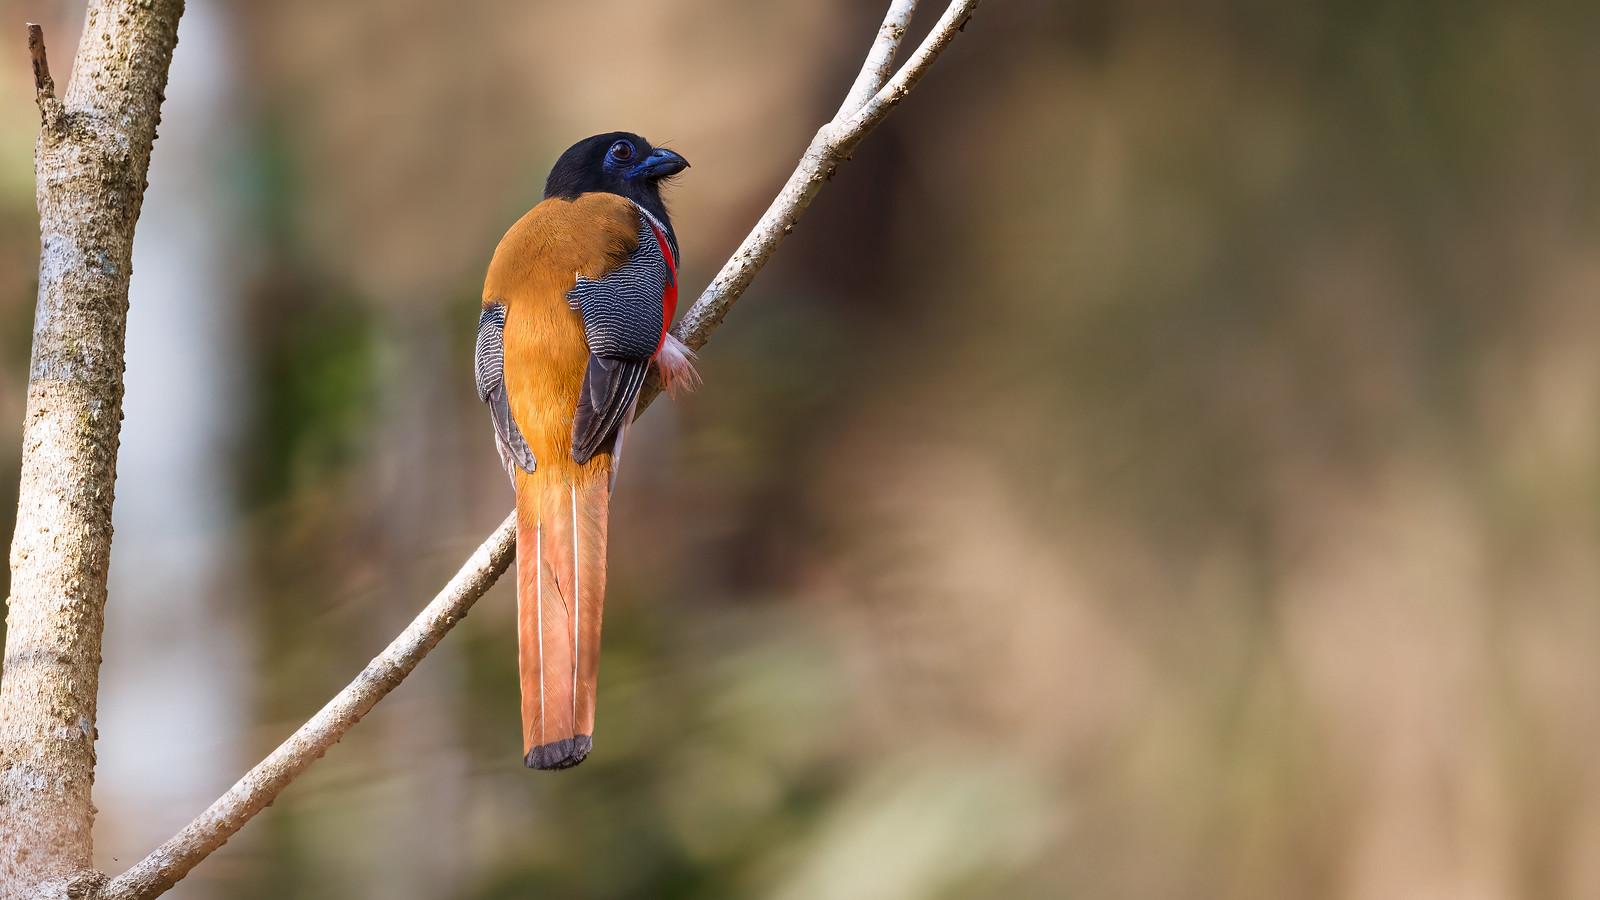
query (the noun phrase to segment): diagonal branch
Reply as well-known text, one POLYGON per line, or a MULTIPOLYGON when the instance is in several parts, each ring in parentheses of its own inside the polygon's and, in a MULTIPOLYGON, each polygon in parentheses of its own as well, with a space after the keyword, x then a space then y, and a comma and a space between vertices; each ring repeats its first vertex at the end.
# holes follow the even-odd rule
MULTIPOLYGON (((126 872, 110 881, 98 895, 99 900, 146 900, 164 892, 274 800, 278 793, 332 746, 423 659, 511 564, 515 546, 515 515, 511 515, 490 535, 449 583, 390 646, 328 704, 184 829, 126 872)), ((858 77, 838 115, 817 134, 773 203, 674 330, 693 349, 702 347, 848 153, 904 98, 977 7, 979 0, 954 0, 908 63, 890 79, 888 73, 916 0, 892 0, 889 13, 858 77)), ((653 378, 640 400, 641 412, 660 391, 653 378)))
POLYGON ((387 694, 400 683, 508 568, 515 554, 515 513, 508 516, 417 618, 345 688, 198 817, 143 860, 107 884, 100 896, 104 900, 154 897, 166 891, 272 801, 282 789, 319 758, 387 694))

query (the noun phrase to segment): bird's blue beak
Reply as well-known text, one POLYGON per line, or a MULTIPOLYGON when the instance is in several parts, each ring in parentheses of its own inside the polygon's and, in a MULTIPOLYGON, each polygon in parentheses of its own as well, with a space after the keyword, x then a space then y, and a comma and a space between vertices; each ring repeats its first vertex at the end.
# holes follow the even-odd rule
POLYGON ((627 174, 632 178, 641 177, 652 180, 674 175, 689 167, 689 162, 677 153, 670 150, 658 148, 654 150, 632 170, 627 174))

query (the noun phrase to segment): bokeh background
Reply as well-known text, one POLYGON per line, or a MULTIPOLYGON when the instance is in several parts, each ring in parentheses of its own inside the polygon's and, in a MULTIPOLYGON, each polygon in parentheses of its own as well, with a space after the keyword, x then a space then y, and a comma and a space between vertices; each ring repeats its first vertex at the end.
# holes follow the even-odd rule
MULTIPOLYGON (((751 897, 756 898, 1594 898, 1600 889, 1600 249, 1600 4, 1376 0, 990 0, 917 91, 856 153, 702 355, 703 390, 642 420, 616 497, 597 752, 580 770, 550 776, 519 767, 511 586, 499 585, 393 697, 171 896, 185 898, 751 897)), ((511 501, 468 370, 481 276, 499 234, 531 203, 558 151, 584 134, 627 127, 694 161, 671 195, 690 287, 699 289, 753 223, 850 82, 882 12, 871 0, 189 2, 137 243, 100 736, 98 864, 118 872, 184 823, 362 668, 506 512, 511 501)), ((0 517, 12 510, 38 252, 30 157, 37 124, 21 23, 41 21, 64 83, 82 3, 0 0, 0 356, 0 517)))

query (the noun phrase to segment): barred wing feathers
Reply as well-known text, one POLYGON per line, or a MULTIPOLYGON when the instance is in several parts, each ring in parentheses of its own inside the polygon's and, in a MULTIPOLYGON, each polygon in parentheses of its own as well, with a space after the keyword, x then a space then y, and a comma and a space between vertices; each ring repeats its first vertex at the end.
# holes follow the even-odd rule
POLYGON ((675 246, 670 255, 662 250, 669 240, 648 214, 635 207, 638 225, 637 245, 622 264, 596 280, 580 276, 567 296, 570 305, 581 314, 590 355, 574 419, 571 456, 581 465, 606 446, 631 410, 648 373, 650 361, 663 341, 668 315, 663 299, 676 284, 675 246))

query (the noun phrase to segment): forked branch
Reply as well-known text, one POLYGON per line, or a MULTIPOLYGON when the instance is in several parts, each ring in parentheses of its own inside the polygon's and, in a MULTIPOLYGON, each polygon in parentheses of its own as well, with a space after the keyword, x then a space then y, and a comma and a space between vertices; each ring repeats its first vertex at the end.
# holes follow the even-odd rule
POLYGON ((917 5, 917 0, 892 0, 874 43, 865 59, 862 67, 835 116, 836 121, 854 112, 879 90, 892 74, 894 60, 900 45, 909 27, 917 5))
MULTIPOLYGON (((102 900, 145 900, 163 893, 236 832, 337 741, 420 662, 511 564, 515 545, 514 513, 478 548, 449 584, 377 658, 346 688, 189 825, 125 873, 110 881, 99 895, 102 900)), ((911 58, 890 77, 893 62, 917 0, 893 0, 861 70, 835 118, 819 130, 778 196, 674 330, 680 338, 695 349, 702 347, 796 223, 841 161, 907 94, 969 18, 980 0, 954 0, 911 58)), ((641 412, 660 391, 652 381, 640 399, 641 412)))
POLYGON ((409 674, 509 566, 515 554, 515 513, 511 514, 491 534, 415 620, 346 687, 191 823, 130 869, 107 884, 99 897, 125 900, 154 897, 163 893, 273 801, 277 794, 324 753, 409 674))

